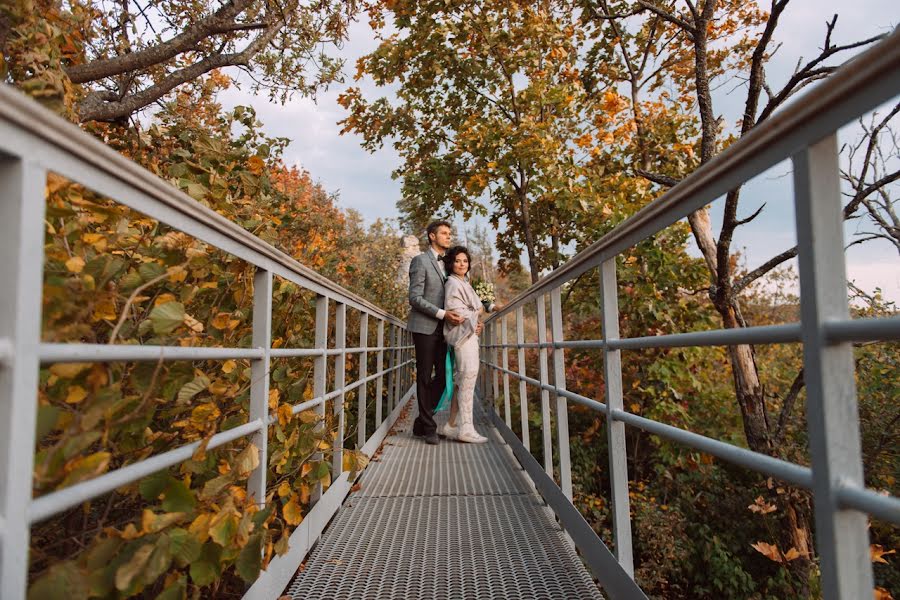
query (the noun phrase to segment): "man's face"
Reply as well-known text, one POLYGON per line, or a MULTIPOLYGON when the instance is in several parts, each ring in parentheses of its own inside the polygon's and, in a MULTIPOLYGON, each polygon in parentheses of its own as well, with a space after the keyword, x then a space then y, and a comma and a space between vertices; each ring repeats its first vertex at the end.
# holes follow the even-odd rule
POLYGON ((444 251, 448 250, 451 246, 452 237, 450 228, 446 226, 439 226, 431 236, 433 243, 444 251))

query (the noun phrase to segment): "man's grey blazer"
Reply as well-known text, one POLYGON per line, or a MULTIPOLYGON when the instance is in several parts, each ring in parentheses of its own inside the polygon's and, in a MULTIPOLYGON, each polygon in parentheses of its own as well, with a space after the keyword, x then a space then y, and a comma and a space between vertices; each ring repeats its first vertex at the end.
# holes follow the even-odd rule
POLYGON ((438 311, 444 308, 444 284, 446 277, 440 264, 430 249, 411 259, 409 273, 410 278, 409 293, 409 301, 411 308, 408 318, 407 328, 412 333, 433 334, 441 323, 437 318, 438 311))

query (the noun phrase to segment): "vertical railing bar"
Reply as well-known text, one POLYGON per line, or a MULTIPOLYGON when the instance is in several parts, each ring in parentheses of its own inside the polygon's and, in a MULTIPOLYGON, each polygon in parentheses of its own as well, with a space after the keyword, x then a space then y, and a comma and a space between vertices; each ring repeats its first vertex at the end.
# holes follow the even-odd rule
MULTIPOLYGON (((332 475, 335 480, 343 470, 343 449, 345 429, 345 415, 344 406, 345 394, 344 390, 346 379, 346 352, 335 355, 335 367, 334 388, 341 391, 333 400, 333 415, 335 419, 336 434, 333 444, 332 467, 332 475)), ((346 349, 347 319, 346 304, 338 302, 335 308, 335 349, 346 349)))
MULTIPOLYGON (((357 421, 358 434, 357 439, 357 449, 361 450, 367 441, 366 432, 367 428, 366 424, 367 416, 367 392, 368 384, 363 384, 358 389, 357 394, 358 398, 357 421)), ((358 380, 364 381, 368 373, 368 350, 369 346, 368 339, 368 313, 363 312, 360 316, 360 329, 359 346, 365 349, 360 353, 358 360, 358 380)), ((377 430, 377 426, 372 429, 377 430)))
POLYGON ((828 319, 845 320, 849 318, 843 237, 843 213, 839 172, 840 166, 837 134, 832 134, 793 157, 804 368, 804 378, 807 389, 807 417, 813 478, 813 493, 817 545, 825 600, 847 600, 871 597, 873 588, 873 574, 870 558, 866 514, 840 507, 835 490, 842 484, 864 486, 852 343, 826 343, 823 325, 828 319))
POLYGON ((386 413, 391 414, 393 407, 392 405, 395 374, 393 367, 395 366, 395 356, 392 348, 394 337, 394 326, 389 324, 387 331, 387 336, 388 340, 386 343, 387 348, 388 368, 386 396, 386 413))
POLYGON ((377 326, 377 339, 376 344, 379 349, 376 356, 376 371, 379 375, 376 381, 375 412, 375 422, 373 426, 374 431, 378 429, 382 423, 383 407, 384 379, 384 338, 385 320, 379 318, 377 326))
POLYGON ((502 357, 502 362, 503 368, 507 371, 504 375, 503 380, 504 408, 506 426, 512 428, 511 406, 510 389, 509 391, 510 384, 508 371, 509 369, 509 352, 507 347, 508 343, 508 315, 504 315, 500 321, 501 333, 501 343, 503 344, 502 357))
MULTIPOLYGON (((254 289, 252 325, 252 347, 262 348, 264 353, 261 359, 251 361, 250 421, 261 419, 263 423, 267 423, 269 408, 270 368, 270 354, 271 350, 273 278, 271 271, 261 269, 257 269, 254 278, 254 289)), ((249 496, 254 497, 258 506, 264 506, 266 495, 266 475, 268 467, 268 427, 264 426, 252 436, 251 441, 259 449, 259 466, 250 474, 247 484, 249 496)))
POLYGON ((520 376, 519 383, 520 410, 522 443, 526 451, 530 451, 527 387, 525 380, 523 379, 526 375, 525 350, 522 346, 525 338, 524 329, 524 308, 520 305, 516 310, 516 338, 517 350, 518 372, 520 376))
MULTIPOLYGON (((322 350, 327 349, 328 341, 329 300, 327 296, 317 294, 316 301, 315 348, 322 350)), ((327 393, 327 356, 323 353, 315 357, 314 362, 313 385, 313 397, 322 397, 327 393)), ((325 401, 315 408, 321 421, 316 428, 316 433, 320 435, 325 428, 325 419, 326 405, 325 401)), ((318 501, 322 493, 322 482, 317 482, 311 493, 311 505, 318 501)), ((320 461, 324 458, 321 452, 315 452, 312 457, 312 461, 320 461)))
MULTIPOLYGON (((491 361, 492 365, 499 365, 499 350, 497 346, 500 340, 500 330, 501 324, 496 320, 492 322, 491 331, 491 343, 493 347, 491 353, 491 361)), ((500 379, 498 369, 492 369, 492 400, 491 405, 494 413, 499 414, 498 402, 500 398, 500 379)))
POLYGON ((552 435, 550 417, 549 391, 545 388, 549 383, 548 351, 545 345, 547 341, 546 312, 545 297, 542 293, 536 299, 537 322, 539 349, 539 378, 542 386, 540 394, 541 399, 542 433, 545 472, 552 480, 553 474, 552 435))
POLYGON ((28 585, 30 529, 26 516, 32 497, 32 474, 34 459, 39 370, 39 349, 41 334, 42 278, 43 274, 46 171, 38 165, 18 159, 7 158, 0 161, 0 229, 4 248, 0 274, 4 283, 0 297, 0 336, 8 339, 11 346, 11 358, 0 369, 0 520, 4 528, 0 532, 0 596, 11 599, 25 598, 28 585))
MULTIPOLYGON (((573 498, 571 471, 570 449, 567 406, 569 401, 563 396, 555 393, 556 405, 557 428, 560 463, 560 486, 563 493, 571 502, 573 498)), ((551 291, 551 325, 553 341, 560 342, 564 340, 562 318, 561 291, 558 286, 551 291)), ((565 356, 563 347, 556 346, 553 351, 554 361, 554 384, 557 389, 566 390, 565 361, 565 356)))
MULTIPOLYGON (((619 563, 629 576, 634 577, 633 553, 628 478, 625 424, 612 418, 612 410, 624 410, 624 401, 621 366, 621 350, 612 350, 607 343, 604 347, 604 379, 606 391, 606 421, 611 488, 613 531, 614 535, 616 556, 619 563)), ((612 258, 601 264, 601 317, 603 339, 607 342, 619 339, 619 319, 617 289, 616 259, 612 258)))
MULTIPOLYGON (((395 325, 393 328, 393 344, 394 366, 397 367, 400 363, 401 358, 400 353, 400 341, 401 331, 399 327, 395 325)), ((401 378, 401 374, 397 368, 394 379, 393 398, 392 396, 391 410, 393 411, 399 403, 400 398, 401 378)))

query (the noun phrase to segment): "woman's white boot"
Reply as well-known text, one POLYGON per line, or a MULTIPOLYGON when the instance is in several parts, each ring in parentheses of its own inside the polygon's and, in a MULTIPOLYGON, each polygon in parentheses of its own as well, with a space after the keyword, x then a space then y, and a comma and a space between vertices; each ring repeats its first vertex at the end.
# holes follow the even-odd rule
POLYGON ((459 433, 459 427, 451 425, 449 421, 441 427, 438 433, 443 437, 450 439, 458 439, 459 433))

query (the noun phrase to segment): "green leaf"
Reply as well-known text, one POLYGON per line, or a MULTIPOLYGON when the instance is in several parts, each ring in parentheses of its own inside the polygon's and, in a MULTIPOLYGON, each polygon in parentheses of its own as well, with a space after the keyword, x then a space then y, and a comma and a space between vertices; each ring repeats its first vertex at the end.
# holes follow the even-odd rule
POLYGON ((158 334, 163 334, 172 332, 183 322, 185 315, 185 310, 183 305, 178 302, 168 302, 155 307, 151 312, 149 316, 154 332, 158 334))
POLYGON ((158 539, 152 553, 149 558, 143 572, 143 580, 145 584, 152 584, 163 574, 169 569, 173 558, 170 547, 170 540, 168 535, 161 535, 158 539))
POLYGON ((163 511, 172 512, 191 512, 197 503, 192 492, 183 482, 172 477, 171 480, 163 491, 164 497, 162 504, 163 511))
POLYGON ((66 561, 52 565, 48 571, 33 583, 28 590, 28 600, 87 600, 89 593, 88 580, 72 561, 66 561))
POLYGON ((148 282, 162 275, 166 270, 162 265, 156 262, 147 262, 140 265, 138 269, 139 274, 144 283, 148 282))
POLYGON ((254 581, 258 578, 261 566, 263 533, 257 533, 251 537, 240 553, 235 564, 238 575, 245 581, 249 583, 254 581))
POLYGON ((182 404, 187 404, 192 398, 206 389, 211 383, 210 379, 204 374, 201 373, 191 381, 183 386, 179 391, 177 395, 177 403, 182 404))
POLYGON ((165 589, 161 594, 157 596, 156 600, 184 600, 186 597, 186 590, 187 582, 186 577, 182 575, 172 584, 165 589))
POLYGON ((127 563, 123 565, 116 571, 115 580, 116 588, 120 591, 125 591, 129 589, 137 576, 142 572, 155 548, 154 544, 146 544, 138 549, 127 563))
POLYGON ((155 502, 174 478, 166 471, 159 471, 148 476, 142 479, 139 485, 139 490, 143 499, 148 502, 155 502))
POLYGON ((52 405, 39 405, 37 416, 36 439, 38 441, 42 440, 53 428, 56 424, 60 409, 52 405))
POLYGON ((199 560, 191 563, 190 568, 190 576, 192 581, 199 586, 204 586, 213 582, 218 576, 215 566, 209 560, 199 560))
POLYGON ((262 526, 272 513, 274 509, 274 504, 269 504, 264 509, 257 512, 253 515, 252 520, 253 523, 256 528, 262 527, 262 526))
POLYGON ((168 533, 172 555, 182 567, 192 563, 200 557, 202 546, 198 540, 186 530, 182 528, 172 528, 168 533))
POLYGON ((233 475, 229 474, 225 474, 206 482, 201 493, 201 497, 204 499, 210 499, 214 498, 227 486, 233 482, 233 475))

